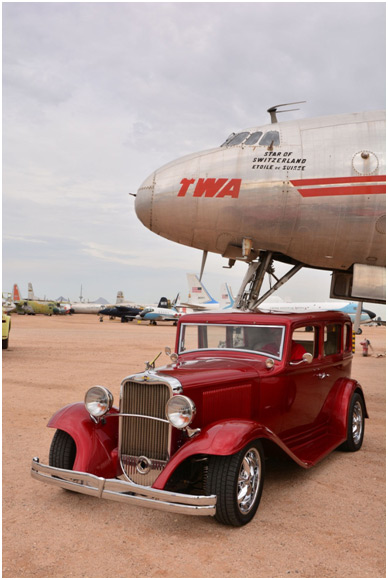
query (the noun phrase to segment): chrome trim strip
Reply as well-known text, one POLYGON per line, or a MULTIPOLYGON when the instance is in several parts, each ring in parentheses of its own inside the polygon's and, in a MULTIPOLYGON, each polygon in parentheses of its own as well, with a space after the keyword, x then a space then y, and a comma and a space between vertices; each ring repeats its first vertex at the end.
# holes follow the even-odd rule
POLYGON ((105 499, 109 499, 143 507, 147 507, 180 514, 203 516, 208 515, 215 516, 217 499, 215 495, 207 496, 196 496, 155 489, 116 479, 105 479, 92 474, 57 468, 39 463, 39 458, 35 457, 32 461, 31 475, 34 479, 73 491, 105 499))
POLYGON ((169 422, 167 419, 163 419, 156 417, 151 416, 134 414, 128 413, 118 413, 114 416, 119 417, 134 417, 148 419, 162 422, 166 423, 170 423, 169 422))
MULTIPOLYGON (((183 390, 182 386, 178 379, 175 378, 168 375, 163 375, 163 372, 159 372, 156 370, 149 370, 147 371, 130 375, 123 379, 121 383, 121 390, 124 383, 128 381, 139 382, 160 383, 164 383, 168 385, 174 394, 181 394, 183 390)), ((121 392, 120 397, 121 399, 121 392)))

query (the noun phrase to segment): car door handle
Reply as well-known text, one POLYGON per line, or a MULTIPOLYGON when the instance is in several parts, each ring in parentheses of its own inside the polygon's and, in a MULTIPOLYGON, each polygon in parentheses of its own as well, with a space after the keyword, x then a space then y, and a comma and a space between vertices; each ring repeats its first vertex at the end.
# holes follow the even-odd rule
POLYGON ((330 374, 328 373, 322 372, 315 375, 315 376, 320 379, 325 379, 326 377, 330 377, 330 374))

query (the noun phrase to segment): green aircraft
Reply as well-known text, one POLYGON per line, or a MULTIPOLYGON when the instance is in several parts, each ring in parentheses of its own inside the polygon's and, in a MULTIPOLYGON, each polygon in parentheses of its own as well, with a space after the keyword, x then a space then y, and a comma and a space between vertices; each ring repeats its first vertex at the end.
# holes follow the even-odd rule
POLYGON ((53 301, 43 301, 27 299, 21 299, 20 293, 17 284, 14 284, 12 296, 13 302, 15 305, 15 311, 19 314, 29 314, 27 315, 44 314, 50 316, 54 314, 65 314, 66 310, 60 306, 60 304, 53 301))

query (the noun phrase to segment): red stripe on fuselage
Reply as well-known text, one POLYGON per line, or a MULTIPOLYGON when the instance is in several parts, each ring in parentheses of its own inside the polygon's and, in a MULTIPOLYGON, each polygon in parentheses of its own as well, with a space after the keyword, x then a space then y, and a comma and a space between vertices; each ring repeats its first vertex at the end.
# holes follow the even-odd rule
POLYGON ((335 187, 327 188, 302 189, 298 189, 299 193, 304 197, 338 196, 362 195, 386 194, 386 189, 385 185, 379 185, 373 186, 374 185, 366 186, 335 187))
POLYGON ((350 183, 380 182, 387 180, 385 175, 378 176, 374 175, 372 176, 355 176, 332 178, 319 178, 307 179, 291 180, 291 182, 295 187, 302 186, 327 185, 343 184, 346 183, 352 184, 350 183))
POLYGON ((297 188, 299 193, 304 197, 338 196, 345 195, 365 195, 386 194, 386 185, 381 183, 375 186, 375 182, 385 182, 386 176, 354 176, 352 177, 326 178, 320 178, 300 180, 291 180, 291 184, 297 188), (312 185, 316 187, 311 188, 312 185))

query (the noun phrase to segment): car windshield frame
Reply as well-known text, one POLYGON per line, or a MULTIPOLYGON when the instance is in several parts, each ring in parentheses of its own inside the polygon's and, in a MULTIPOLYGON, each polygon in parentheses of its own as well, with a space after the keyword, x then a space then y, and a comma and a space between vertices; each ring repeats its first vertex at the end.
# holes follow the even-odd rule
MULTIPOLYGON (((286 329, 285 325, 277 324, 248 325, 246 324, 218 324, 196 323, 182 323, 180 327, 178 346, 178 355, 195 352, 218 351, 229 351, 254 354, 272 358, 276 360, 282 360, 284 353, 285 335, 286 329), (268 343, 259 347, 253 344, 255 334, 251 332, 251 338, 246 330, 255 331, 256 335, 256 339, 265 338, 265 333, 257 333, 263 330, 271 331, 273 330, 277 331, 278 337, 276 340, 277 351, 269 349, 270 344, 268 343), (225 329, 225 345, 221 346, 219 341, 218 346, 208 343, 209 333, 205 333, 205 328, 212 329, 225 329), (186 336, 186 329, 192 328, 203 329, 197 330, 196 339, 197 345, 194 349, 191 345, 187 350, 185 346, 186 336), (203 340, 207 342, 207 346, 199 346, 199 342, 201 335, 203 340), (237 337, 237 331, 234 335, 234 329, 242 331, 243 336, 237 337), (236 346, 238 339, 243 340, 242 346, 236 346), (232 345, 226 343, 231 340, 234 341, 232 345), (250 345, 246 345, 246 341, 251 341, 250 345)), ((193 333, 190 338, 192 343, 196 340, 193 333)), ((216 333, 211 338, 216 339, 216 333)), ((220 333, 219 338, 224 338, 220 333)), ((270 333, 267 333, 267 340, 270 333)))

